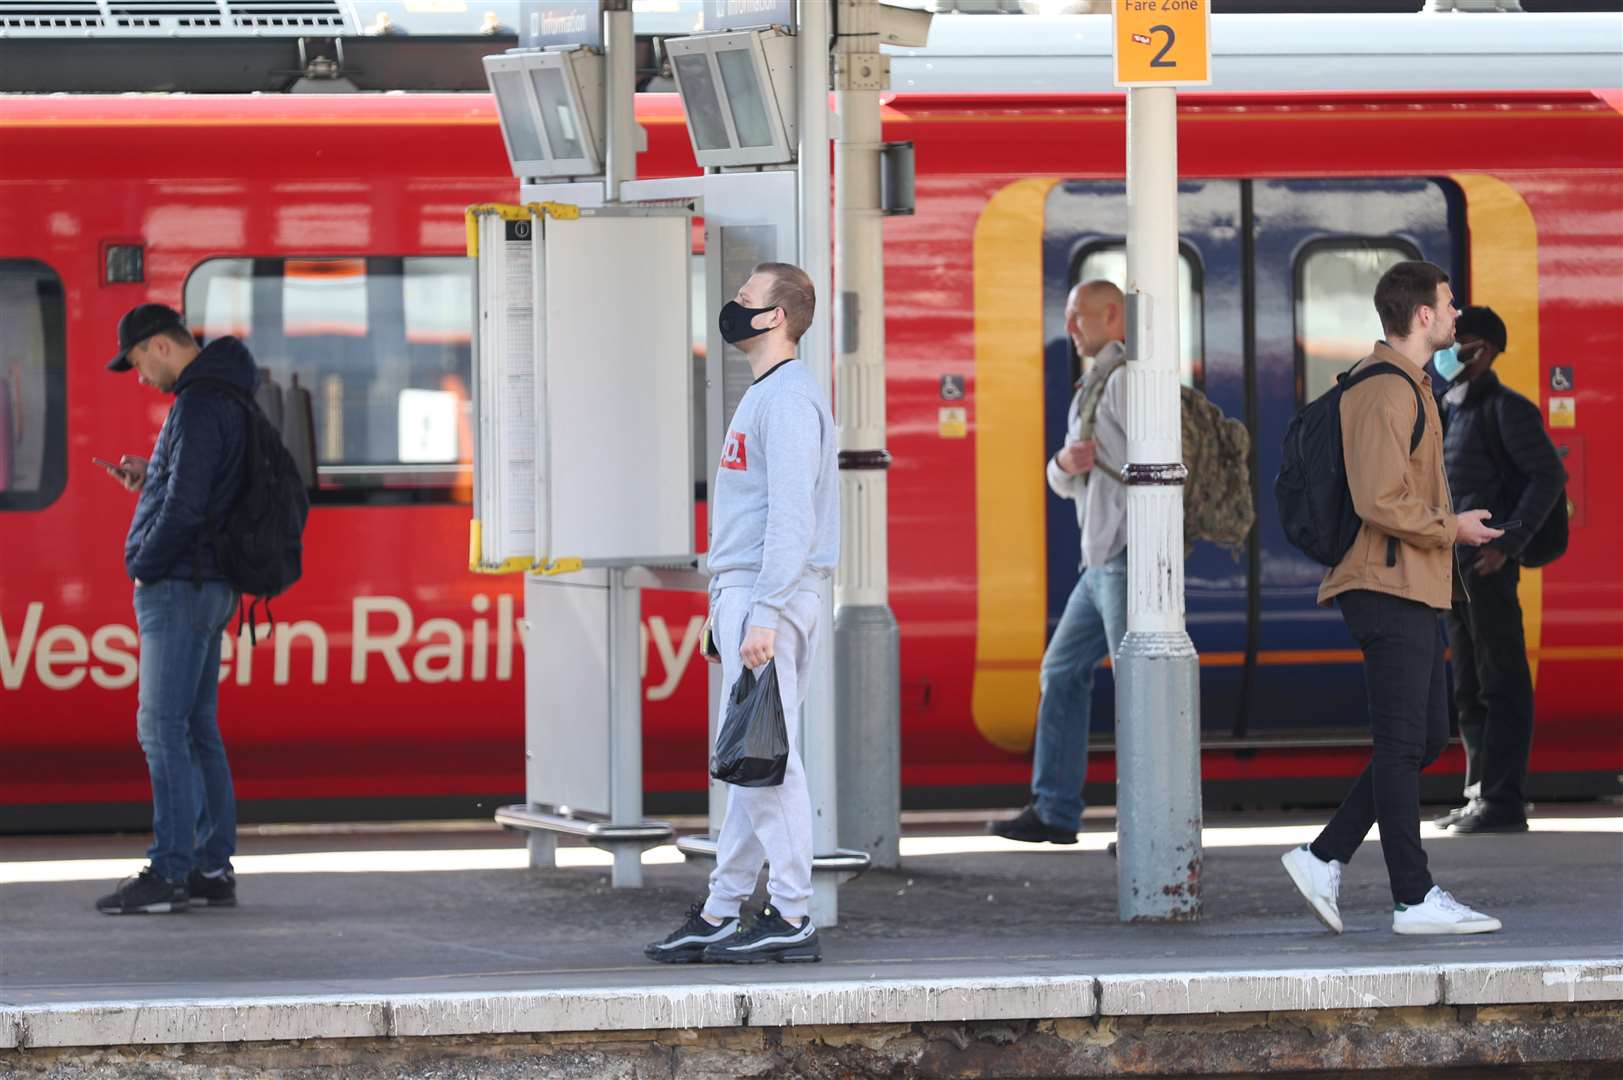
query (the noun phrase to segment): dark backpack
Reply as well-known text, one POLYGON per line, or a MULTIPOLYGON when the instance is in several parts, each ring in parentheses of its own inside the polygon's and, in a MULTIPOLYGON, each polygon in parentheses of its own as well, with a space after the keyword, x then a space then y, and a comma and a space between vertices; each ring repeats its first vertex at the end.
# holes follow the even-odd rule
POLYGON ((1340 410, 1342 395, 1365 379, 1384 374, 1395 374, 1407 381, 1415 393, 1417 414, 1410 444, 1411 455, 1418 446, 1424 434, 1425 414, 1421 388, 1405 372, 1390 362, 1377 362, 1355 372, 1351 369, 1337 377, 1337 385, 1302 409, 1290 422, 1284 438, 1282 464, 1275 485, 1276 508, 1287 539, 1302 552, 1328 568, 1338 565, 1352 547, 1362 523, 1355 510, 1348 485, 1342 445, 1340 410))
POLYGON ((302 572, 302 534, 309 511, 308 495, 299 470, 272 423, 249 395, 228 381, 200 377, 188 383, 184 390, 203 385, 224 392, 244 408, 249 419, 245 443, 245 479, 241 492, 220 521, 213 523, 208 536, 226 580, 241 594, 257 598, 248 609, 251 642, 256 643, 255 610, 262 601, 269 621, 274 625, 268 602, 297 582, 302 572))
MULTIPOLYGON (((1566 491, 1564 486, 1557 501, 1515 560, 1524 567, 1534 568, 1545 566, 1565 554, 1569 543, 1569 515, 1566 491)), ((1525 488, 1526 478, 1504 454, 1498 419, 1497 392, 1493 398, 1483 403, 1484 420, 1488 430, 1488 450, 1500 475, 1513 474, 1522 478, 1522 483, 1525 488)))

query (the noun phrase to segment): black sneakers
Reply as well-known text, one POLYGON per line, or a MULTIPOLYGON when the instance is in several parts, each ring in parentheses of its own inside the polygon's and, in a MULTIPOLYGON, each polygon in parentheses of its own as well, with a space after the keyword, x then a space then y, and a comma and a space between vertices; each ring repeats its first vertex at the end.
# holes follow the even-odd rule
POLYGON ((209 877, 195 867, 190 873, 187 882, 191 904, 197 906, 232 907, 236 906, 235 877, 234 872, 227 867, 219 876, 209 877))
POLYGON ((1034 805, 1028 805, 1013 819, 988 823, 987 831, 991 834, 1018 841, 1033 843, 1047 842, 1062 845, 1073 845, 1077 843, 1077 834, 1075 830, 1062 829, 1049 825, 1038 814, 1034 805))
POLYGON ((817 932, 809 917, 804 918, 799 927, 793 926, 768 904, 747 929, 741 925, 728 938, 705 947, 702 958, 705 962, 744 964, 774 962, 817 962, 822 958, 817 932))
POLYGON ((136 876, 123 881, 113 893, 98 900, 96 906, 98 911, 111 915, 185 912, 189 906, 189 894, 186 882, 165 880, 149 865, 136 876))
POLYGON ((645 946, 644 953, 651 960, 666 963, 693 963, 703 959, 707 945, 725 940, 734 934, 739 920, 735 917, 725 919, 720 926, 711 925, 702 915, 703 903, 695 903, 688 910, 684 923, 663 940, 645 946))

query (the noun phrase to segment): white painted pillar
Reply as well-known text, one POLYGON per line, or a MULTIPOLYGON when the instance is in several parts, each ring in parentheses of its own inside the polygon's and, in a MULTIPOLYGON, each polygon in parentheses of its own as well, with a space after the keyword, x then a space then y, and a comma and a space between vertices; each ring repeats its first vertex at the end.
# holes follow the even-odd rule
POLYGON ((1201 826, 1198 659, 1184 624, 1183 487, 1187 472, 1182 463, 1179 340, 1176 90, 1168 86, 1128 90, 1127 137, 1128 467, 1128 631, 1116 661, 1118 716, 1118 909, 1122 921, 1194 920, 1200 914, 1201 826))
MULTIPOLYGON (((807 334, 801 340, 799 355, 827 394, 833 395, 832 339, 828 300, 832 292, 828 90, 829 86, 829 5, 822 2, 798 3, 797 65, 799 124, 799 263, 812 279, 820 310, 807 334)), ((833 607, 831 591, 825 591, 820 618, 824 629, 822 647, 813 662, 802 715, 802 748, 812 803, 814 855, 833 855, 838 847, 838 797, 836 709, 832 647, 833 607)), ((818 926, 837 926, 839 874, 814 870, 810 914, 818 926)))
POLYGON ((843 846, 869 854, 873 866, 899 867, 900 761, 899 626, 888 604, 888 452, 886 448, 885 291, 881 197, 881 93, 889 86, 889 60, 878 49, 881 14, 879 0, 838 0, 840 35, 835 47, 835 94, 838 128, 835 149, 835 260, 833 320, 838 362, 836 420, 838 425, 842 518, 841 558, 836 575, 833 646, 837 662, 836 698, 840 731, 840 830, 843 846))

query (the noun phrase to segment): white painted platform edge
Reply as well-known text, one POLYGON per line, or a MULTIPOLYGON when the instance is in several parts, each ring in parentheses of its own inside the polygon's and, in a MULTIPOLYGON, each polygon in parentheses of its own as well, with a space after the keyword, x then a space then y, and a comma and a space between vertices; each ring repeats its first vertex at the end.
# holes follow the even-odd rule
POLYGON ((1317 1011, 1443 1005, 1499 1005, 1623 1000, 1623 958, 1525 962, 1142 974, 823 982, 433 994, 290 996, 255 998, 141 1000, 0 1007, 0 1049, 276 1041, 319 1038, 402 1037, 589 1031, 638 1031, 747 1026, 844 1025, 1108 1016, 1317 1011))

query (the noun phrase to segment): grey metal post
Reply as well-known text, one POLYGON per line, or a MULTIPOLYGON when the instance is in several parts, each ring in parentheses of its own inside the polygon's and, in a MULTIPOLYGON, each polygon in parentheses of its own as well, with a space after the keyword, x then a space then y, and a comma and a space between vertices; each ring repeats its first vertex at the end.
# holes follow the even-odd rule
MULTIPOLYGON (((609 611, 608 628, 609 650, 610 781, 609 804, 611 824, 634 825, 642 821, 643 795, 640 653, 640 590, 626 583, 627 570, 616 569, 609 571, 609 611)), ((640 846, 621 844, 614 846, 611 882, 614 887, 640 887, 643 883, 640 846)))
POLYGON ((1128 290, 1128 631, 1116 660, 1118 719, 1118 910, 1122 921, 1192 920, 1200 915, 1201 827, 1198 658, 1184 625, 1183 486, 1187 473, 1182 461, 1180 406, 1176 118, 1176 91, 1170 87, 1130 88, 1127 103, 1128 290))
POLYGON ((636 179, 637 129, 634 112, 635 78, 635 41, 632 10, 629 0, 603 0, 603 11, 605 55, 605 86, 604 121, 606 125, 604 191, 605 203, 619 202, 621 182, 636 179))
POLYGON ((527 864, 530 869, 551 869, 556 867, 557 834, 548 831, 535 830, 525 832, 528 858, 527 864))
POLYGON ((843 554, 836 574, 834 635, 840 752, 839 835, 841 846, 868 853, 876 867, 899 867, 900 753, 899 626, 888 604, 887 470, 885 389, 884 278, 880 167, 882 133, 880 95, 888 86, 889 59, 879 52, 880 0, 839 0, 840 35, 835 48, 835 103, 839 122, 835 148, 835 301, 833 311, 838 360, 836 419, 839 431, 843 554))
MULTIPOLYGON (((821 306, 830 295, 830 260, 828 72, 829 10, 826 3, 798 3, 797 78, 800 142, 798 156, 799 263, 810 276, 821 306)), ((826 647, 814 658, 806 689, 801 746, 812 802, 814 855, 834 855, 839 846, 838 811, 839 774, 838 747, 841 734, 836 727, 834 663, 826 647)), ((826 306, 800 343, 799 354, 827 394, 833 385, 830 327, 826 306)), ((819 926, 837 926, 839 873, 814 869, 810 915, 819 926)), ((820 617, 826 630, 833 617, 832 597, 825 591, 820 617)))

